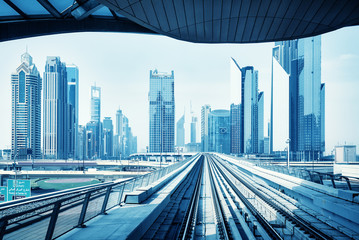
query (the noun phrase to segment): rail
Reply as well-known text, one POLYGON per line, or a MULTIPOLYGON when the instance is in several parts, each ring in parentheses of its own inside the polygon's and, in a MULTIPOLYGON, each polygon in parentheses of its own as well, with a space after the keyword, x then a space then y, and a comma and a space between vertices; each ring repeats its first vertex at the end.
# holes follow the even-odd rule
POLYGON ((92 185, 69 190, 62 191, 0 204, 0 240, 5 239, 32 239, 35 235, 37 239, 54 239, 77 227, 86 227, 85 223, 91 219, 101 214, 106 214, 106 211, 122 204, 126 193, 131 192, 138 188, 147 186, 169 173, 179 168, 189 161, 197 157, 197 155, 180 162, 144 175, 124 181, 117 181, 92 185))

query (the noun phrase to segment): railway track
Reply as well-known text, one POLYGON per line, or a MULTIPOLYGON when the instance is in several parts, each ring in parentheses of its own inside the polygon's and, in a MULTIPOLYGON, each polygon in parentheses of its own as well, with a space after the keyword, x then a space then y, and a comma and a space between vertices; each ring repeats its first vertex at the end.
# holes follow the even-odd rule
POLYGON ((298 207, 293 199, 278 191, 267 186, 263 186, 255 181, 248 175, 219 157, 208 154, 204 154, 199 160, 171 197, 171 201, 143 236, 143 239, 269 239, 348 239, 351 238, 329 225, 317 219, 304 210, 298 207))

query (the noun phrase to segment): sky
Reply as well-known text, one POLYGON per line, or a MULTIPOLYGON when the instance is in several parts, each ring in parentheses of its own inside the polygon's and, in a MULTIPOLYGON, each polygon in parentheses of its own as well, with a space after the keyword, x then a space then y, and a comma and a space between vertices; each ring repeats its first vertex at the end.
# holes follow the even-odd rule
MULTIPOLYGON (((11 147, 11 74, 20 64, 20 58, 27 48, 42 77, 47 56, 59 56, 62 62, 78 65, 79 69, 79 124, 85 125, 90 119, 90 87, 95 84, 102 88, 101 118, 112 117, 114 124, 116 110, 120 107, 128 118, 134 134, 138 139, 138 151, 143 150, 148 145, 149 115, 148 93, 149 89, 149 71, 156 69, 161 72, 169 72, 174 69, 175 80, 176 122, 189 107, 191 102, 193 111, 200 121, 200 107, 205 104, 210 104, 213 109, 229 109, 230 101, 230 58, 234 57, 240 66, 252 66, 259 71, 259 90, 264 91, 265 107, 264 121, 269 122, 269 99, 271 68, 271 50, 275 43, 247 44, 194 44, 157 35, 122 33, 72 33, 29 38, 0 43, 0 80, 3 84, 0 90, 1 101, 0 108, 0 122, 1 126, 0 149, 11 147)), ((358 43, 359 27, 349 27, 322 35, 322 82, 326 84, 325 120, 326 124, 326 153, 330 153, 337 144, 356 144, 359 152, 359 49, 358 43)), ((199 141, 200 129, 198 124, 197 141, 199 141)), ((267 135, 267 124, 265 124, 265 135, 267 135)))

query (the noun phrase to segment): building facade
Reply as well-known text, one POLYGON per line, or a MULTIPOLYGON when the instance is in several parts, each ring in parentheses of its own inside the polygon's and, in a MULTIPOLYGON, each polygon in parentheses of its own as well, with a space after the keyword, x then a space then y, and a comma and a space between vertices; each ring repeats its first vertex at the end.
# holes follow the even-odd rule
POLYGON ((104 142, 103 146, 104 146, 103 158, 106 159, 112 158, 113 156, 113 145, 114 147, 113 141, 114 137, 113 132, 113 126, 111 117, 105 117, 103 121, 103 128, 104 142))
POLYGON ((208 130, 209 126, 208 124, 209 114, 211 112, 211 108, 210 105, 203 105, 201 109, 201 148, 202 152, 208 152, 209 150, 209 134, 208 130))
POLYGON ((78 137, 78 123, 79 101, 79 68, 75 65, 66 65, 68 91, 67 95, 68 99, 68 114, 69 118, 68 133, 69 133, 68 140, 68 157, 71 158, 78 159, 78 146, 79 142, 78 137))
POLYGON ((208 152, 216 152, 230 154, 230 112, 227 110, 212 110, 208 115, 208 143, 209 147, 208 152))
POLYGON ((258 93, 258 71, 251 66, 243 67, 241 68, 235 60, 231 58, 231 100, 230 112, 231 120, 231 139, 230 143, 231 153, 236 154, 246 154, 261 153, 259 143, 260 142, 259 138, 263 139, 263 126, 259 126, 259 124, 263 124, 263 122, 258 121, 258 100, 260 100, 258 93))
POLYGON ((171 74, 161 73, 156 70, 152 71, 151 69, 150 74, 149 108, 149 152, 174 152, 174 143, 175 133, 174 129, 175 123, 175 110, 174 87, 174 73, 172 70, 171 74))
MULTIPOLYGON (((325 123, 324 119, 325 115, 325 85, 321 83, 321 36, 313 37, 276 43, 277 51, 273 51, 274 57, 277 58, 279 63, 289 75, 289 128, 290 150, 293 154, 294 158, 302 160, 310 160, 319 159, 325 149, 325 142, 324 135, 325 123)), ((273 127, 272 134, 275 137, 276 131, 273 127)), ((274 92, 272 98, 276 98, 274 92)), ((272 101, 272 105, 276 104, 272 101)))
POLYGON ((44 158, 55 159, 67 159, 68 155, 68 131, 67 133, 69 120, 68 115, 67 88, 68 84, 67 81, 66 64, 61 62, 60 57, 47 57, 47 58, 43 80, 44 80, 43 93, 43 150, 44 158))
POLYGON ((26 158, 36 159, 41 158, 41 95, 42 81, 39 73, 30 55, 27 52, 21 55, 21 64, 11 76, 12 94, 12 140, 11 147, 13 159, 16 154, 16 159, 28 159, 26 158), (26 151, 31 148, 30 152, 26 151))
POLYGON ((177 121, 176 126, 177 130, 176 141, 176 146, 179 147, 184 147, 185 145, 185 130, 184 126, 185 122, 185 114, 183 114, 181 118, 177 121))

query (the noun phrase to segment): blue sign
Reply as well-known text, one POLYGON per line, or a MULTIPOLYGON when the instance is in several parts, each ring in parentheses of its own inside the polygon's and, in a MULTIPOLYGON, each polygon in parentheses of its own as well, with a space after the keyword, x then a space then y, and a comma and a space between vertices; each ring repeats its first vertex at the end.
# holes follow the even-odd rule
POLYGON ((15 185, 15 180, 9 179, 8 182, 8 198, 9 202, 11 200, 19 199, 32 196, 31 195, 31 185, 30 180, 16 180, 16 184, 15 185), (16 185, 16 190, 15 188, 16 185))
POLYGON ((7 191, 7 187, 1 186, 0 187, 0 203, 2 202, 6 202, 7 200, 7 195, 8 197, 7 191))

